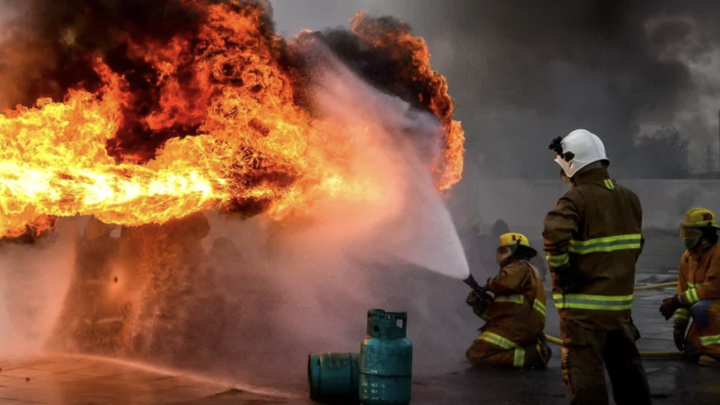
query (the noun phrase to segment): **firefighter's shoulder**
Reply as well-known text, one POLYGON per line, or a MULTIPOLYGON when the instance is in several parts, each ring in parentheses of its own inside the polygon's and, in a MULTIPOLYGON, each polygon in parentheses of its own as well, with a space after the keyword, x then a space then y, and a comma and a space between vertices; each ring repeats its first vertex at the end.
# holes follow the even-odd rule
POLYGON ((564 200, 572 203, 576 205, 584 200, 582 186, 578 187, 574 187, 569 190, 560 198, 559 202, 562 202, 564 200))

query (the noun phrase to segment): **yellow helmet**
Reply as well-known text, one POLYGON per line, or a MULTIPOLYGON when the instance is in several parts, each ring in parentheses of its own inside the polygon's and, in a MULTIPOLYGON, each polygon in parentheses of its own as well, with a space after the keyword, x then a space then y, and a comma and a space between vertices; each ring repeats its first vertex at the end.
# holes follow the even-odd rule
POLYGON ((512 233, 507 233, 499 237, 499 248, 515 246, 523 246, 530 247, 528 239, 523 235, 519 233, 514 233, 510 232, 512 233))
POLYGON ((521 246, 523 248, 519 250, 524 251, 523 257, 531 258, 536 256, 537 252, 530 246, 529 241, 525 236, 519 233, 511 233, 513 232, 502 235, 499 239, 499 245, 496 252, 496 261, 499 265, 503 266, 507 264, 509 260, 516 256, 516 253, 521 246))
POLYGON ((699 207, 690 210, 685 213, 683 221, 680 227, 691 228, 704 228, 708 227, 719 228, 717 224, 717 220, 715 214, 708 209, 699 207))

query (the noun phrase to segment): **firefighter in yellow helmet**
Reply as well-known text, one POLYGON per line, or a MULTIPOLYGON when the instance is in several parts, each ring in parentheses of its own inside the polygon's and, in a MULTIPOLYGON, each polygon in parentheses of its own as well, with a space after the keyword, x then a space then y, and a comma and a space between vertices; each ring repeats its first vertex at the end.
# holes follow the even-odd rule
POLYGON ((546 316, 546 297, 541 279, 537 271, 528 261, 538 253, 529 245, 527 237, 517 233, 507 233, 500 237, 496 260, 501 269, 498 275, 488 280, 486 289, 494 294, 494 298, 489 296, 483 297, 476 291, 471 292, 467 301, 477 315, 486 321, 480 334, 466 353, 468 360, 475 366, 484 365, 532 369, 537 368, 545 368, 551 355, 543 333, 546 316))
POLYGON ((611 378, 614 399, 617 404, 648 405, 652 403, 646 375, 635 343, 640 336, 631 319, 636 263, 643 247, 641 203, 636 195, 610 178, 608 171, 609 162, 601 139, 587 130, 576 130, 565 137, 554 139, 549 148, 557 153, 556 161, 561 167, 561 176, 564 182, 571 183, 571 188, 559 201, 545 219, 543 235, 546 255, 553 282, 553 299, 560 316, 560 325, 563 342, 561 368, 573 405, 607 405, 609 401, 605 379, 605 369, 611 378))
POLYGON ((716 217, 713 212, 705 208, 694 208, 687 212, 680 227, 680 236, 684 241, 686 249, 680 264, 677 295, 664 300, 660 310, 666 320, 675 315, 674 338, 677 348, 687 354, 689 359, 704 365, 720 365, 720 248, 718 244, 718 227, 716 217), (686 334, 691 319, 693 323, 686 334))

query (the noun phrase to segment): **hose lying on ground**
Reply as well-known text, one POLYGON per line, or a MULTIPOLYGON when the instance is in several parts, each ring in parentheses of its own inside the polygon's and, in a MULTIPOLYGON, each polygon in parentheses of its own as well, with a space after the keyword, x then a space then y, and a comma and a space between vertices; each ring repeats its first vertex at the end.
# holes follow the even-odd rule
POLYGON ((553 343, 553 344, 562 346, 563 342, 561 339, 557 338, 547 334, 545 334, 545 336, 548 342, 553 343))
POLYGON ((676 287, 677 285, 677 281, 672 281, 674 282, 668 282, 643 286, 635 287, 635 291, 651 290, 656 289, 660 289, 670 287, 676 287))
MULTIPOLYGON (((683 356, 683 352, 667 352, 650 351, 646 352, 640 352, 642 357, 655 358, 678 358, 683 356)), ((546 338, 548 342, 558 345, 562 346, 562 340, 553 336, 546 334, 546 338)))

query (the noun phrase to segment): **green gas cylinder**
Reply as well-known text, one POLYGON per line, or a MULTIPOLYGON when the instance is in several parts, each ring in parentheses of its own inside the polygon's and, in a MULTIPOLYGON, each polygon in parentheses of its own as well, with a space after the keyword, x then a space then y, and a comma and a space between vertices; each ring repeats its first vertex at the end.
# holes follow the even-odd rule
POLYGON ((359 382, 359 355, 356 353, 327 353, 319 355, 310 355, 308 361, 308 380, 310 388, 310 398, 316 401, 331 403, 342 403, 354 400, 357 402, 359 382))
POLYGON ((383 310, 370 310, 368 314, 367 327, 367 338, 362 342, 360 357, 360 386, 359 390, 360 400, 363 405, 406 405, 410 403, 411 395, 412 356, 413 352, 412 344, 407 338, 407 313, 403 312, 397 313, 387 312, 383 310))

